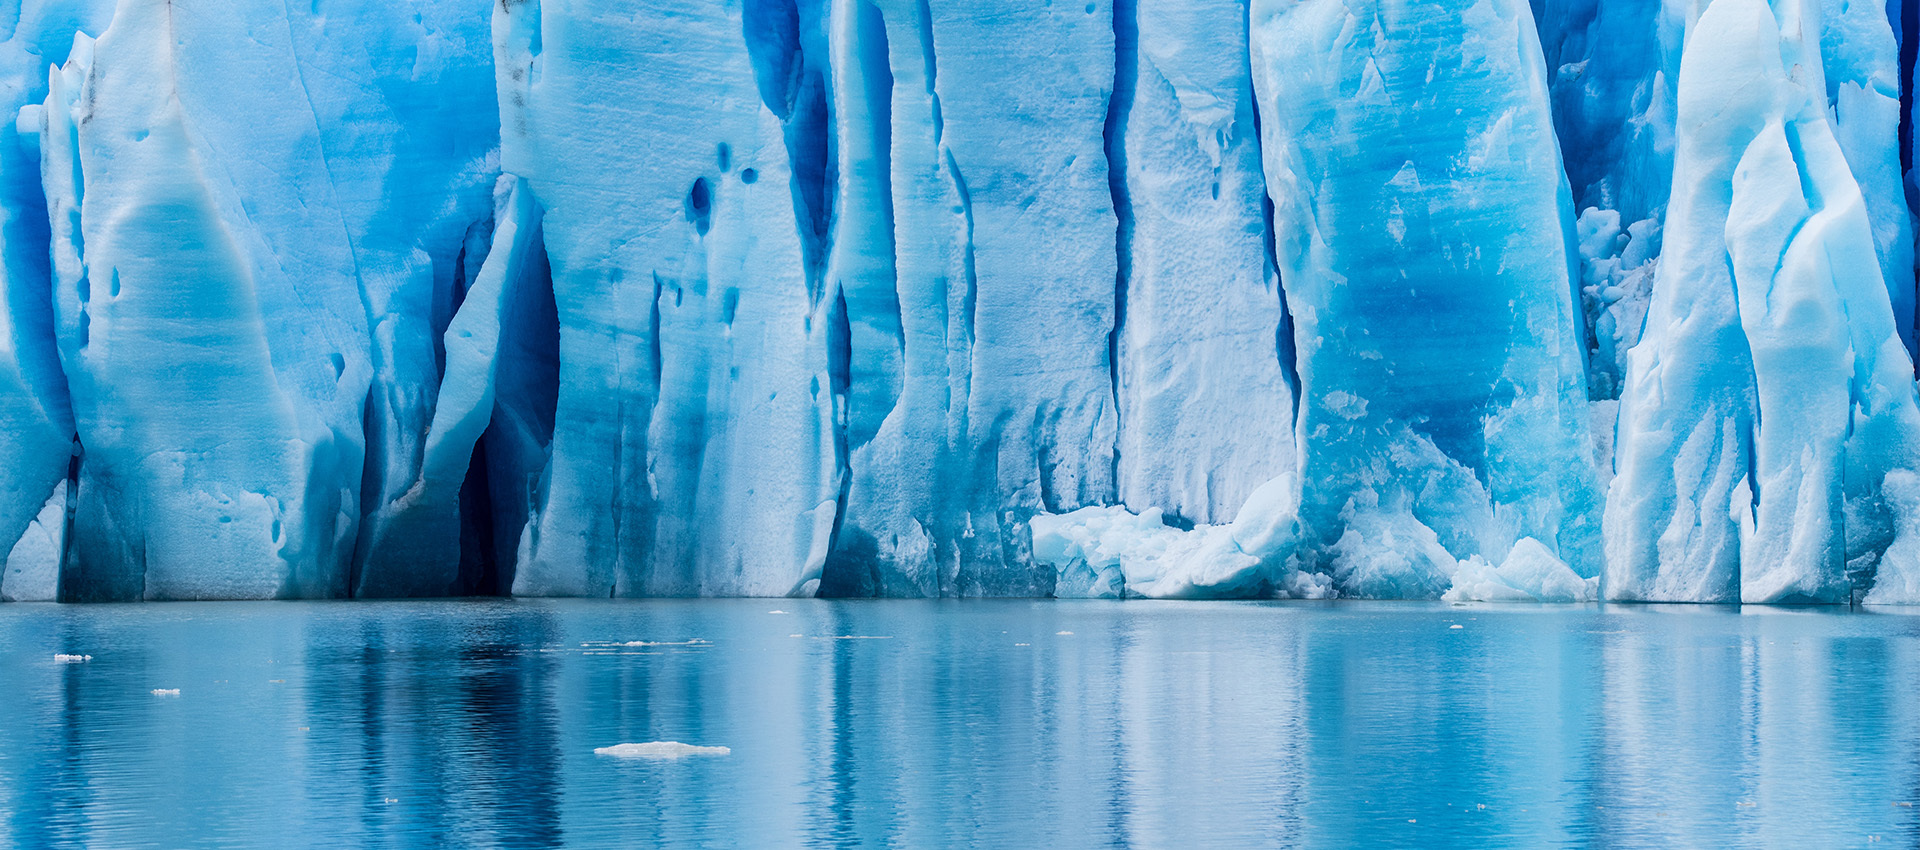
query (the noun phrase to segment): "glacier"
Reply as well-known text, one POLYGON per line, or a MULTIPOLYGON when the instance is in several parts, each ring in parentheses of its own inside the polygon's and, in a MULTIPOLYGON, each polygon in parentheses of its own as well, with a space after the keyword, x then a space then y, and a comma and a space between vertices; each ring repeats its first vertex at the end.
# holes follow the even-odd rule
POLYGON ((647 0, 3 0, 0 10, 0 464, 0 601, 429 597, 457 595, 1290 598, 1920 604, 1920 393, 1917 388, 1913 97, 1920 0, 771 0, 691 5, 647 0))

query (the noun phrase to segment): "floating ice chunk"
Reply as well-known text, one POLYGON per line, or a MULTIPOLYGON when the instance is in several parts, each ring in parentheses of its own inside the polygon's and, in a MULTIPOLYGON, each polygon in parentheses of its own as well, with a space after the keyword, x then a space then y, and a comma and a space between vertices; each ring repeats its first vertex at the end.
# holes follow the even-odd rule
POLYGON ((1070 631, 1066 631, 1062 631, 1056 632, 1056 636, 1072 636, 1074 633, 1070 631))
POLYGON ((1542 544, 1530 537, 1519 540, 1500 567, 1494 567, 1477 556, 1459 564, 1451 587, 1441 598, 1449 601, 1529 602, 1584 602, 1598 598, 1598 578, 1583 579, 1542 544))
POLYGON ((624 743, 613 746, 596 748, 594 754, 624 758, 661 759, 679 759, 692 756, 730 756, 731 750, 727 747, 700 746, 670 741, 657 741, 642 743, 624 743))
POLYGON ((92 655, 64 654, 57 654, 53 657, 56 663, 83 663, 92 660, 92 655))
POLYGON ((151 691, 152 695, 160 697, 175 697, 180 695, 180 689, 177 688, 165 689, 156 688, 151 691))

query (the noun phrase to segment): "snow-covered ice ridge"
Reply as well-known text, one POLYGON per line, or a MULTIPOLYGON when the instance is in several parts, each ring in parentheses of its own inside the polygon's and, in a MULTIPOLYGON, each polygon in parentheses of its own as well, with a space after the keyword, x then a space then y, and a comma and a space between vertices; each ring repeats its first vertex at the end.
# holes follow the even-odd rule
POLYGON ((1916 403, 1912 89, 1920 0, 312 0, 0 0, 0 255, 0 598, 78 600, 293 597, 746 595, 1310 597, 1920 603, 1920 404, 1916 403))

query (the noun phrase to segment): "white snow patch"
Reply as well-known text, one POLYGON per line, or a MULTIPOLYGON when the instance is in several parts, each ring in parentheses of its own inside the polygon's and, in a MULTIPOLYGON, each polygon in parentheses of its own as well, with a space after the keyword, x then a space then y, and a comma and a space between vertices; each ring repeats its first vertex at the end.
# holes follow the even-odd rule
POLYGON ((593 752, 598 755, 626 758, 657 759, 667 760, 684 758, 692 756, 721 756, 730 755, 731 749, 723 746, 700 746, 671 741, 656 741, 643 743, 624 743, 612 746, 596 748, 593 752))

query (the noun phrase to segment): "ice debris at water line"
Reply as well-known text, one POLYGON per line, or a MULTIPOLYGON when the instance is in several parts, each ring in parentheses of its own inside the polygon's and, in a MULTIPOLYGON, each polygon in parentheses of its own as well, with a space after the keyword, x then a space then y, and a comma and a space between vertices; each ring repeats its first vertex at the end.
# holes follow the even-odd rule
POLYGON ((446 0, 21 0, 0 28, 0 313, 0 601, 448 596, 984 596, 1920 603, 1920 397, 1916 397, 1911 80, 1916 0, 1137 0, 1042 4, 960 0, 790 0, 742 4, 617 0, 475 3, 446 0))

